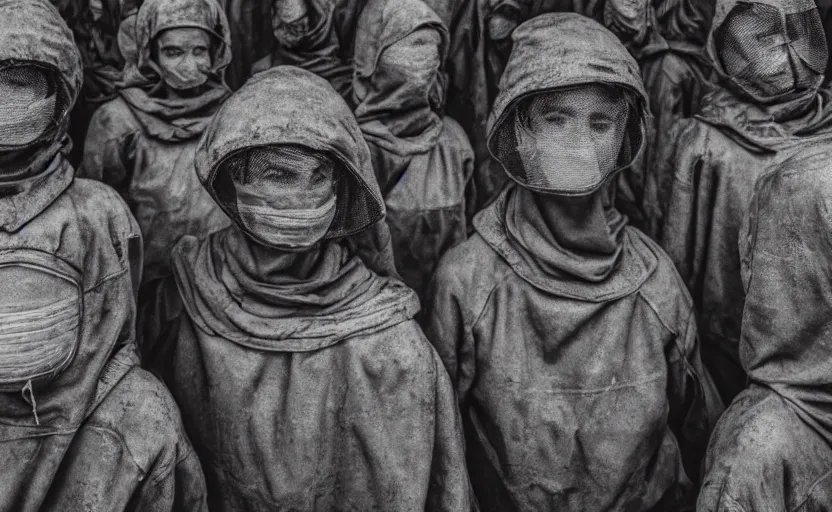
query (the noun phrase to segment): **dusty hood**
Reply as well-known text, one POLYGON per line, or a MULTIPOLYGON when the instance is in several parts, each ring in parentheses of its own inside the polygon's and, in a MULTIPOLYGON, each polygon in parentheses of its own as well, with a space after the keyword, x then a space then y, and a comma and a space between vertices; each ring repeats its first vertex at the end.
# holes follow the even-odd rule
POLYGON ((0 0, 0 64, 12 61, 19 64, 29 63, 47 69, 55 79, 57 88, 56 117, 56 129, 44 134, 44 142, 52 142, 52 148, 46 151, 41 147, 36 172, 43 170, 57 151, 58 145, 65 137, 69 114, 79 94, 82 85, 83 71, 81 57, 70 31, 53 5, 45 0, 34 0, 22 2, 18 0, 0 0))
POLYGON ((741 361, 751 380, 769 386, 794 404, 808 422, 820 428, 828 439, 832 438, 832 394, 829 390, 832 385, 832 245, 830 238, 832 223, 828 211, 832 198, 832 168, 829 150, 816 149, 813 153, 799 155, 788 160, 777 170, 762 177, 758 182, 740 241, 743 279, 747 294, 743 318, 740 351, 741 361))
POLYGON ((594 20, 575 13, 553 13, 539 16, 520 25, 514 32, 512 53, 500 82, 500 92, 495 101, 488 122, 488 147, 492 156, 501 163, 512 179, 522 166, 517 154, 501 154, 499 149, 517 146, 510 143, 515 108, 520 101, 529 96, 569 87, 592 84, 605 84, 621 88, 630 93, 635 105, 630 114, 629 128, 621 152, 631 164, 644 148, 646 119, 648 115, 647 96, 642 82, 638 64, 615 35, 594 20))
POLYGON ((424 153, 434 146, 443 128, 442 113, 445 90, 445 78, 441 65, 446 59, 449 42, 449 34, 438 15, 420 0, 369 0, 359 19, 355 47, 353 85, 353 98, 355 105, 355 114, 367 139, 371 142, 397 154, 424 153), (436 97, 416 97, 421 92, 385 79, 384 73, 376 73, 380 55, 391 46, 420 29, 435 30, 440 36, 439 60, 440 64, 432 92, 436 97))
POLYGON ((243 231, 248 233, 247 229, 220 199, 215 189, 215 180, 224 178, 220 172, 226 159, 239 151, 255 147, 290 144, 304 146, 328 155, 339 164, 336 216, 326 238, 344 237, 363 231, 382 219, 385 213, 384 204, 370 161, 369 152, 361 131, 349 107, 327 81, 305 70, 289 66, 279 66, 254 76, 222 105, 200 142, 196 156, 196 169, 201 181, 212 196, 243 231))

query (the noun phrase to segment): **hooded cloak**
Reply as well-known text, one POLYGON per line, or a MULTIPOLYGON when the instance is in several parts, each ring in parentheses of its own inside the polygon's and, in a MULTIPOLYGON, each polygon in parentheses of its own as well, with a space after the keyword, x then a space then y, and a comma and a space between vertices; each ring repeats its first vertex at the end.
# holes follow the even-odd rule
POLYGON ((751 385, 737 397, 720 421, 709 446, 706 467, 707 474, 698 510, 710 511, 795 510, 826 510, 832 508, 832 405, 830 355, 832 351, 832 280, 830 274, 830 220, 827 212, 832 196, 832 185, 829 150, 825 148, 791 158, 778 168, 759 179, 749 206, 740 241, 743 283, 747 292, 739 349, 742 366, 748 373, 751 385))
POLYGON ((440 360, 412 319, 420 306, 414 293, 399 281, 375 275, 341 239, 383 219, 384 207, 362 136, 348 106, 325 80, 299 68, 280 66, 255 76, 222 107, 200 144, 197 167, 208 191, 226 180, 225 159, 249 148, 290 144, 328 155, 337 164, 337 213, 324 241, 300 258, 316 258, 305 278, 294 277, 274 264, 280 253, 253 243, 245 226, 234 216, 236 226, 204 238, 185 237, 173 252, 175 280, 162 281, 142 318, 142 349, 183 405, 185 423, 204 465, 215 510, 267 509, 326 510, 468 510, 472 505, 464 462, 460 421, 451 386, 440 360))
MULTIPOLYGON (((818 74, 810 85, 791 91, 776 98, 763 98, 728 77, 720 62, 714 36, 728 15, 740 2, 727 0, 719 2, 708 47, 716 71, 722 78, 721 86, 705 96, 700 114, 693 118, 679 121, 673 128, 673 143, 664 148, 656 163, 655 176, 673 176, 665 183, 654 182, 651 197, 665 198, 657 209, 659 242, 674 262, 691 293, 700 315, 699 328, 703 343, 703 358, 719 388, 724 400, 728 402, 745 387, 746 379, 737 357, 744 298, 740 276, 740 262, 737 245, 740 226, 757 179, 786 159, 812 145, 827 143, 832 136, 832 105, 828 91, 819 89, 822 76, 818 74)), ((807 5, 804 0, 777 2, 761 0, 751 3, 769 6, 783 16, 807 5)))
MULTIPOLYGON (((692 302, 672 265, 658 246, 632 227, 613 205, 614 181, 580 201, 585 210, 576 213, 565 199, 542 202, 542 196, 512 185, 474 219, 476 234, 444 255, 428 294, 426 333, 439 352, 456 386, 465 425, 471 481, 483 510, 677 510, 692 499, 700 455, 722 406, 700 362, 692 302), (555 228, 544 222, 539 204, 559 209, 555 228)), ((490 146, 508 115, 524 97, 582 84, 609 84, 634 96, 636 125, 629 141, 641 147, 647 104, 635 61, 613 35, 596 22, 576 14, 546 14, 523 24, 513 33, 515 43, 491 117, 490 146)))
POLYGON ((228 225, 229 221, 202 187, 194 170, 194 157, 199 137, 218 108, 230 92, 222 80, 223 71, 231 59, 228 23, 222 10, 214 0, 146 0, 135 19, 136 48, 122 49, 133 59, 126 65, 120 97, 102 106, 93 117, 88 134, 81 174, 112 186, 124 197, 140 225, 145 243, 145 279, 149 280, 167 273, 170 250, 180 237, 187 234, 201 235, 216 231, 228 225), (159 32, 173 28, 200 28, 212 35, 212 75, 201 94, 192 98, 168 98, 164 96, 165 87, 156 63, 151 60, 152 48, 159 32))
POLYGON ((449 43, 447 31, 438 16, 420 0, 370 0, 358 22, 353 93, 356 117, 369 148, 373 167, 387 207, 387 222, 392 236, 396 266, 406 283, 422 295, 441 256, 449 248, 466 238, 466 208, 474 199, 465 193, 473 170, 473 153, 466 135, 455 121, 443 116, 445 76, 442 67, 449 43), (427 77, 417 76, 407 83, 388 78, 383 72, 377 72, 377 66, 383 52, 417 31, 432 31, 441 37, 438 52, 439 64, 428 95, 420 87, 427 77))
POLYGON ((25 61, 49 71, 63 100, 58 105, 56 129, 44 151, 48 159, 34 158, 23 178, 0 180, 0 328, 0 366, 3 370, 3 390, 0 394, 0 455, 4 465, 0 487, 0 510, 22 512, 49 510, 205 510, 205 484, 199 464, 184 433, 175 403, 161 382, 137 367, 134 294, 141 272, 141 239, 138 227, 122 200, 109 188, 92 181, 73 178, 74 172, 62 153, 48 148, 60 147, 66 133, 66 117, 81 89, 82 63, 68 28, 47 0, 1 0, 0 5, 0 61, 25 61), (7 381, 10 360, 19 362, 11 370, 42 367, 54 351, 68 348, 69 357, 47 377, 15 383, 7 381), (50 350, 16 353, 14 348, 35 346, 46 341, 50 350))

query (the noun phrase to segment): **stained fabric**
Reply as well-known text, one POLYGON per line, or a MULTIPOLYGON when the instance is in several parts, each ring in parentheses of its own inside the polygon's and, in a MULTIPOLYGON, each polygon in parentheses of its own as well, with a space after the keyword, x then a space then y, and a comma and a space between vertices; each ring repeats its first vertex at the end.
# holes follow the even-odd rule
POLYGON ((228 158, 245 148, 293 145, 328 155, 337 163, 338 212, 325 241, 305 252, 289 253, 259 244, 241 221, 233 227, 201 239, 186 236, 173 252, 175 279, 161 280, 140 319, 143 354, 164 377, 183 408, 186 427, 198 450, 209 482, 210 501, 216 510, 291 508, 299 510, 469 510, 472 506, 464 460, 460 421, 450 382, 438 357, 413 319, 420 306, 415 294, 398 280, 381 277, 370 270, 350 247, 337 239, 381 220, 384 208, 360 131, 347 105, 324 79, 295 67, 278 67, 255 76, 223 106, 199 147, 198 168, 207 188, 221 200, 228 158))
MULTIPOLYGON (((594 194, 574 199, 542 194, 512 185, 475 218, 476 234, 444 255, 427 296, 427 336, 437 349, 457 389, 465 426, 469 473, 483 510, 680 510, 694 499, 700 453, 723 406, 700 360, 693 306, 671 262, 656 244, 627 224, 627 219, 614 206, 616 181, 612 180, 594 194)), ((637 65, 618 40, 598 23, 577 14, 547 14, 525 23, 514 32, 515 45, 491 119, 500 120, 522 97, 582 83, 605 83, 634 94, 640 133, 643 129, 646 96, 639 84, 637 65), (595 49, 573 57, 568 50, 588 47, 592 40, 595 49), (543 41, 562 52, 539 51, 543 41)), ((501 125, 492 123, 492 137, 501 125)))
POLYGON ((0 181, 0 267, 4 277, 0 292, 3 319, 0 331, 2 387, 0 394, 0 453, 5 468, 0 483, 0 510, 18 512, 91 508, 98 510, 206 510, 204 477, 183 430, 177 407, 161 382, 137 367, 134 294, 140 278, 141 235, 126 205, 111 189, 95 182, 73 178, 74 171, 65 158, 66 117, 81 89, 82 63, 71 34, 55 9, 46 0, 0 1, 0 62, 31 62, 48 72, 63 101, 50 142, 40 147, 40 154, 27 161, 28 171, 0 181), (10 349, 27 347, 27 358, 10 349), (49 346, 44 345, 46 333, 50 334, 49 346))
POLYGON ((356 117, 370 151, 372 165, 386 203, 387 219, 393 243, 396 266, 404 281, 422 296, 442 253, 466 238, 468 210, 474 200, 469 184, 473 169, 473 153, 466 135, 455 121, 443 115, 446 77, 442 69, 449 42, 448 33, 438 16, 420 0, 370 0, 359 20, 357 31, 353 93, 356 117))
POLYGON ((288 20, 294 24, 280 24, 274 20, 279 19, 279 8, 273 7, 273 21, 277 42, 271 53, 254 64, 253 73, 257 73, 278 65, 292 65, 308 70, 328 80, 331 84, 347 101, 351 100, 352 75, 353 71, 352 63, 358 18, 368 0, 280 0, 274 3, 290 13, 304 12, 304 16, 296 20, 288 20))
POLYGON ((737 397, 720 422, 709 446, 706 467, 707 475, 698 505, 700 510, 825 510, 832 507, 832 417, 829 412, 830 397, 829 358, 831 347, 828 334, 832 292, 829 270, 829 219, 826 212, 832 193, 828 148, 823 148, 795 156, 758 180, 741 233, 739 245, 746 296, 739 350, 742 366, 748 373, 751 385, 737 397))
POLYGON ((271 18, 273 0, 220 0, 229 22, 231 38, 231 48, 233 56, 230 66, 226 70, 226 83, 234 90, 238 90, 251 75, 255 63, 266 56, 274 45, 271 18))
MULTIPOLYGON (((746 386, 746 378, 739 363, 738 348, 744 298, 740 277, 740 260, 737 247, 740 226, 757 179, 787 158, 811 145, 826 143, 832 135, 830 124, 832 111, 828 90, 818 90, 822 76, 818 75, 812 87, 793 91, 765 103, 753 99, 732 81, 724 81, 722 86, 706 95, 699 116, 679 122, 674 126, 671 145, 661 150, 655 171, 657 176, 674 176, 665 183, 653 183, 652 197, 665 198, 654 211, 662 212, 658 230, 660 243, 674 262, 690 291, 700 315, 699 328, 703 344, 703 358, 727 403, 746 386)), ((717 31, 735 2, 720 2, 713 30, 717 31)), ((781 9, 786 12, 790 4, 785 2, 781 9)), ((711 54, 716 54, 711 40, 711 54)))
POLYGON ((222 81, 222 70, 230 63, 229 32, 224 13, 213 0, 148 0, 143 5, 135 21, 136 48, 125 52, 135 58, 125 69, 125 83, 129 88, 122 90, 119 97, 101 107, 94 116, 88 133, 81 176, 102 181, 116 189, 127 202, 140 225, 144 238, 144 278, 149 280, 167 273, 170 250, 180 237, 186 234, 206 234, 226 227, 230 222, 203 188, 194 170, 194 158, 199 138, 213 115, 230 92, 222 81), (197 96, 168 96, 156 64, 151 59, 152 47, 159 32, 176 27, 202 28, 211 34, 215 44, 212 54, 212 76, 197 96))

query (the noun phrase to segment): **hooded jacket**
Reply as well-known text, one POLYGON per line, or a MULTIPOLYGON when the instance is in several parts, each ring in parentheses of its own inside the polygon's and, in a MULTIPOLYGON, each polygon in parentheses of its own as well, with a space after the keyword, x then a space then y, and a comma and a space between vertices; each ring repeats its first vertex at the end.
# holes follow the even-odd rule
MULTIPOLYGON (((660 243, 674 262, 691 293, 700 316, 699 329, 703 343, 703 357, 726 403, 745 387, 746 379, 738 360, 738 348, 744 296, 740 276, 740 261, 737 245, 740 226, 757 179, 795 153, 805 151, 810 145, 827 143, 832 137, 832 105, 829 91, 819 89, 822 75, 817 75, 813 85, 770 99, 752 97, 754 93, 728 78, 720 63, 713 35, 737 3, 732 0, 719 2, 708 47, 715 68, 723 84, 704 98, 700 115, 679 121, 673 128, 673 143, 662 149, 654 171, 656 176, 674 176, 667 184, 654 183, 653 197, 665 197, 658 231, 660 243)), ((807 3, 802 0, 779 2, 761 0, 753 2, 771 6, 783 14, 807 3)))
MULTIPOLYGON (((356 106, 355 114, 370 149, 372 165, 386 203, 388 224, 392 236, 396 266, 405 283, 422 295, 442 255, 449 248, 465 239, 467 230, 466 208, 474 199, 465 193, 473 171, 473 153, 465 133, 455 121, 442 115, 445 89, 445 75, 441 68, 448 48, 448 33, 438 16, 420 0, 370 0, 359 19, 357 32, 353 94, 356 106), (387 78, 383 72, 377 72, 377 65, 383 52, 414 32, 431 30, 440 35, 439 65, 429 96, 417 86, 387 78)), ((412 80, 421 84, 426 78, 418 76, 412 80)))
POLYGON ((749 206, 740 241, 743 283, 747 292, 739 350, 743 367, 748 373, 752 385, 737 397, 720 421, 708 449, 705 484, 699 500, 699 510, 739 512, 765 510, 814 511, 832 509, 832 435, 830 356, 832 344, 829 334, 832 315, 832 281, 830 277, 830 221, 827 210, 832 194, 830 151, 824 148, 791 158, 776 170, 760 178, 749 206))
POLYGON ((294 144, 327 154, 338 163, 337 213, 324 242, 301 257, 318 259, 305 280, 274 268, 275 253, 252 242, 243 223, 202 239, 184 237, 173 253, 175 279, 160 283, 156 310, 142 314, 143 352, 164 377, 183 409, 185 425, 198 450, 208 479, 213 510, 468 510, 471 506, 459 417, 451 385, 439 359, 412 318, 420 306, 414 293, 399 281, 374 275, 348 247, 338 240, 381 220, 384 208, 362 136, 349 108, 324 79, 298 68, 283 66, 258 74, 228 100, 201 141, 197 160, 201 179, 209 191, 226 179, 225 158, 249 147, 294 144))
POLYGON ((194 169, 194 156, 199 138, 216 110, 230 92, 222 80, 222 71, 231 60, 228 23, 222 10, 214 0, 146 0, 135 19, 136 48, 122 49, 130 58, 126 66, 120 97, 102 106, 94 115, 88 132, 81 176, 105 182, 117 190, 127 202, 139 223, 145 241, 144 278, 148 280, 167 274, 170 250, 181 236, 207 234, 227 226, 229 222, 200 184, 194 169), (155 37, 163 30, 182 27, 200 27, 213 36, 213 77, 209 79, 205 92, 195 98, 169 99, 164 97, 164 84, 151 57, 155 37))
POLYGON ((0 510, 11 512, 74 510, 205 510, 205 484, 199 465, 182 428, 179 413, 169 393, 159 381, 136 366, 134 291, 141 271, 141 240, 139 230, 126 205, 110 188, 96 182, 73 178, 74 172, 60 149, 65 136, 66 116, 81 88, 81 61, 71 35, 55 9, 45 0, 0 0, 0 61, 29 61, 51 72, 61 101, 52 145, 44 145, 47 159, 35 158, 24 178, 0 181, 0 346, 3 390, 0 394, 0 458, 4 462, 0 484, 0 510), (9 373, 26 367, 53 369, 47 376, 17 383, 6 380, 9 373), (67 353, 58 367, 48 364, 57 349, 67 353), (37 351, 38 342, 48 342, 48 351, 37 351), (24 355, 13 349, 23 346, 32 347, 24 355))
MULTIPOLYGON (((626 220, 606 198, 603 215, 614 224, 609 226, 615 247, 610 255, 590 255, 572 250, 542 225, 533 192, 511 186, 475 218, 476 234, 444 255, 429 292, 427 334, 442 358, 457 389, 465 425, 471 481, 483 510, 678 510, 691 499, 698 461, 722 404, 700 362, 692 303, 671 263, 658 246, 634 228, 626 227, 626 220)), ((523 24, 514 33, 515 44, 491 118, 491 140, 517 102, 529 95, 582 84, 608 83, 632 93, 642 136, 647 102, 635 62, 612 34, 596 22, 576 14, 545 14, 523 24)), ((634 137, 631 142, 641 147, 644 137, 634 137)), ((584 234, 577 227, 571 234, 580 239, 584 234)))

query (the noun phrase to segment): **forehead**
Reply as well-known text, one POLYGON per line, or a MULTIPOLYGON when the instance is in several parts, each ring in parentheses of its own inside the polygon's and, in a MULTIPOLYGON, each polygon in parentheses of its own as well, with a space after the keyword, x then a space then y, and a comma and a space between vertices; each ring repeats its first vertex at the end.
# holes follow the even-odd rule
POLYGON ((530 105, 533 110, 546 110, 554 108, 576 107, 582 110, 590 110, 594 111, 603 110, 608 111, 623 106, 623 96, 619 91, 598 85, 590 85, 549 92, 538 95, 533 98, 530 105))
POLYGON ((210 36, 204 29, 189 27, 176 28, 168 29, 160 33, 158 37, 159 46, 177 46, 201 44, 207 46, 210 42, 210 36))

